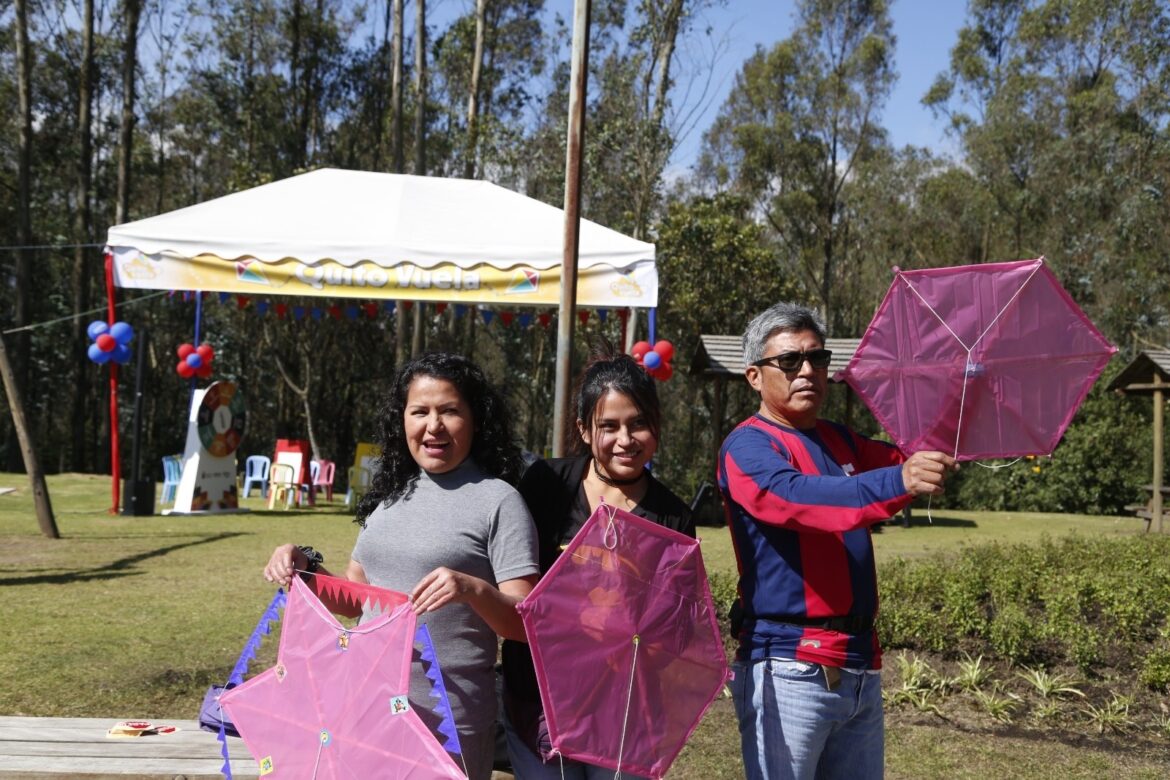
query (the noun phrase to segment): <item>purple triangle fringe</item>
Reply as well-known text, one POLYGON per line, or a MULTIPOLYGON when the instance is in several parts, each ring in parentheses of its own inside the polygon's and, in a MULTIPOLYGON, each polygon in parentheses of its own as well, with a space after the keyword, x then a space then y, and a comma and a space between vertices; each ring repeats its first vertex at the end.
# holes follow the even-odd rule
POLYGON ((437 699, 433 710, 442 720, 436 729, 446 738, 442 748, 455 755, 462 755, 461 747, 440 667, 428 628, 425 624, 420 624, 416 631, 415 642, 422 645, 420 657, 424 664, 425 674, 432 683, 431 696, 437 699))
MULTIPOLYGON (((283 589, 278 589, 262 615, 251 635, 244 646, 228 680, 227 685, 237 685, 242 683, 251 661, 254 660, 263 637, 271 632, 272 624, 280 620, 280 610, 284 608, 287 602, 287 597, 283 589)), ((225 731, 221 710, 220 725, 217 739, 221 745, 221 751, 224 761, 221 771, 226 780, 233 780, 225 731)))

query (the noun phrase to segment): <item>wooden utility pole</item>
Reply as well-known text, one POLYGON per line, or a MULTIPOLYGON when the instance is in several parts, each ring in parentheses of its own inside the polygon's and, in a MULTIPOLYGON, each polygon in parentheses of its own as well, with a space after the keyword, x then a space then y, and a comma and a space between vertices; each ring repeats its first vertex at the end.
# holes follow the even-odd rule
POLYGON ((568 115, 564 208, 565 222, 559 310, 554 405, 553 457, 562 457, 566 451, 568 413, 571 408, 571 376, 577 281, 580 217, 580 197, 584 140, 584 110, 587 92, 589 32, 591 0, 575 0, 568 115))
POLYGON ((1153 425, 1154 431, 1153 454, 1153 475, 1151 501, 1151 515, 1156 524, 1156 529, 1159 534, 1164 531, 1163 502, 1162 488, 1164 477, 1164 454, 1163 450, 1164 432, 1164 398, 1161 377, 1156 370, 1153 377, 1153 384, 1155 388, 1153 392, 1153 425))
POLYGON ((31 486, 38 523, 43 534, 52 539, 60 538, 53 514, 47 486, 30 435, 24 410, 22 397, 9 361, 2 337, 0 337, 0 372, 7 395, 26 470, 31 486))

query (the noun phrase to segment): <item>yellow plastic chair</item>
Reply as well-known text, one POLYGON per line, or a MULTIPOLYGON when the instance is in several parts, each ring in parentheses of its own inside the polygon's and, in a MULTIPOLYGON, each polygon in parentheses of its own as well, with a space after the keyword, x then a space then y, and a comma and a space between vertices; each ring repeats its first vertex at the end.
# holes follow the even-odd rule
POLYGON ((283 499, 285 503, 284 509, 290 508, 296 498, 299 487, 295 480, 296 476, 294 468, 290 464, 278 463, 273 463, 270 468, 269 477, 269 492, 268 509, 273 509, 277 501, 283 499))
POLYGON ((348 467, 347 474, 348 487, 345 499, 345 505, 350 506, 357 503, 366 492, 370 489, 372 478, 371 472, 366 468, 359 466, 348 467))

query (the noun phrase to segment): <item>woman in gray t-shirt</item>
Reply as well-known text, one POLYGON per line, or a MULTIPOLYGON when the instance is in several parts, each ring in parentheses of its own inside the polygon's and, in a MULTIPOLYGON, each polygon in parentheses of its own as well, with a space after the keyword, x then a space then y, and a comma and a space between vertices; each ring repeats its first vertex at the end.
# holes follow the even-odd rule
MULTIPOLYGON (((358 505, 357 521, 362 528, 343 576, 350 580, 408 593, 421 622, 427 622, 440 660, 470 780, 485 780, 491 775, 496 715, 494 676, 497 636, 524 641, 524 629, 514 606, 531 591, 539 571, 535 530, 525 503, 513 487, 521 471, 520 453, 511 434, 510 417, 502 398, 475 364, 460 355, 436 353, 409 362, 399 371, 380 414, 379 444, 383 447, 371 488, 358 505)), ((302 548, 289 544, 276 549, 264 571, 267 579, 287 585, 297 570, 325 571, 302 548)), ((418 663, 412 673, 411 698, 421 710, 429 707, 428 685, 418 663)), ((358 615, 338 605, 329 604, 341 614, 358 615)))

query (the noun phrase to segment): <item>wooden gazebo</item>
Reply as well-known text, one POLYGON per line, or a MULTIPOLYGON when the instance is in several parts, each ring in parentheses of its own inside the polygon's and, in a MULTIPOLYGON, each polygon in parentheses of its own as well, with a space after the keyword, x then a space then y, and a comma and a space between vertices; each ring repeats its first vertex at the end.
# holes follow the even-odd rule
POLYGON ((1166 400, 1166 392, 1170 390, 1170 350, 1160 349, 1142 351, 1110 384, 1108 388, 1122 394, 1148 394, 1153 396, 1153 472, 1150 492, 1151 498, 1149 508, 1151 522, 1159 532, 1163 532, 1164 508, 1163 490, 1164 486, 1164 408, 1166 400))

